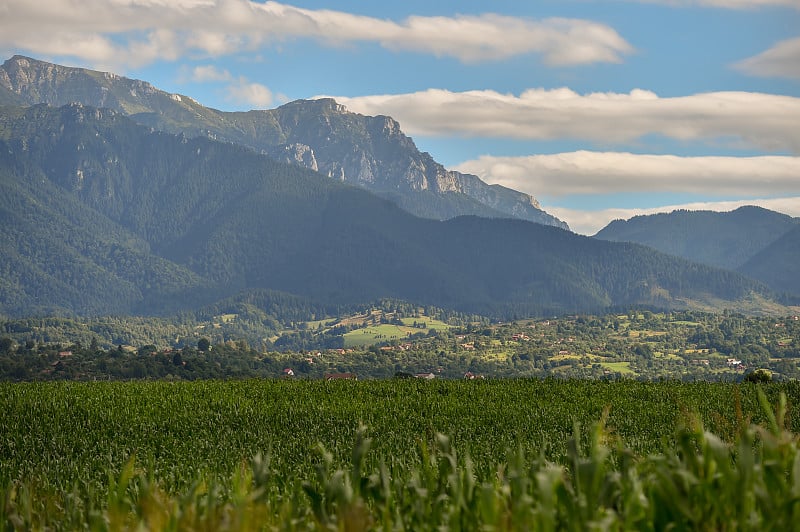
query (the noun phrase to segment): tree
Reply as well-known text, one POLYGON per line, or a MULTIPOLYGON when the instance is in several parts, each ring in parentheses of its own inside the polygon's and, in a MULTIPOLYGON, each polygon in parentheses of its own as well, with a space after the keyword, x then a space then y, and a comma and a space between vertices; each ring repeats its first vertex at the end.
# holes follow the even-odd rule
POLYGON ((204 338, 199 339, 197 344, 198 350, 199 350, 203 352, 209 351, 211 346, 209 339, 208 339, 204 337, 204 338))
POLYGON ((763 383, 767 383, 772 381, 772 374, 770 370, 764 369, 758 369, 746 375, 744 380, 747 382, 763 383))
POLYGON ((7 336, 0 338, 0 353, 6 354, 12 351, 14 345, 14 341, 10 337, 7 336))
POLYGON ((652 349, 649 344, 641 343, 637 343, 633 350, 635 355, 647 359, 652 359, 653 355, 652 349))

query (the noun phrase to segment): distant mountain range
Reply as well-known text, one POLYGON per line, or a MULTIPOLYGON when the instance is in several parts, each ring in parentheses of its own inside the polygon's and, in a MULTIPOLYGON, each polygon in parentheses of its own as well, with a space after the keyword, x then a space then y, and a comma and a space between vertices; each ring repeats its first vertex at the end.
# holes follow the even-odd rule
POLYGON ((497 185, 488 185, 476 176, 447 170, 427 153, 420 152, 410 138, 403 134, 398 123, 388 116, 369 117, 349 112, 331 99, 294 101, 276 109, 244 112, 224 112, 205 107, 189 97, 164 92, 143 81, 129 79, 114 74, 57 65, 15 55, 0 67, 0 104, 31 105, 42 103, 58 106, 74 103, 100 108, 108 108, 129 116, 134 121, 161 131, 184 135, 190 138, 199 136, 244 146, 282 161, 308 168, 340 181, 360 186, 390 200, 417 216, 442 220, 464 215, 521 219, 566 228, 566 224, 541 209, 537 201, 529 195, 497 185))
POLYGON ((599 239, 621 242, 634 242, 649 246, 660 251, 712 266, 737 271, 763 282, 776 291, 800 296, 800 219, 753 206, 747 206, 728 212, 694 211, 683 211, 634 217, 626 221, 616 219, 594 236, 599 239))
POLYGON ((737 269, 739 271, 755 279, 760 280, 777 292, 790 293, 800 298, 800 223, 779 238, 762 249, 737 269))
POLYGON ((730 308, 757 311, 777 307, 770 288, 741 274, 761 279, 777 291, 797 294, 794 268, 798 239, 797 220, 760 209, 740 209, 733 226, 701 212, 612 223, 593 239, 573 234, 558 220, 541 210, 533 197, 446 169, 416 147, 391 117, 368 117, 351 113, 330 99, 292 102, 274 110, 227 113, 203 107, 189 97, 162 92, 148 83, 84 69, 69 68, 16 56, 0 69, 0 315, 17 316, 60 314, 94 315, 113 314, 164 315, 242 301, 268 304, 270 320, 291 309, 361 304, 386 298, 503 318, 573 312, 595 312, 640 305, 669 308, 730 308))
POLYGON ((595 311, 634 305, 678 307, 742 306, 747 301, 767 301, 771 296, 766 287, 739 274, 693 263, 635 244, 607 242, 528 221, 464 216, 445 221, 419 218, 366 191, 238 145, 154 131, 113 110, 73 104, 62 106, 0 107, 0 313, 12 316, 61 313, 92 314, 162 314, 194 308, 250 291, 274 290, 323 303, 348 304, 389 298, 500 317, 595 311))

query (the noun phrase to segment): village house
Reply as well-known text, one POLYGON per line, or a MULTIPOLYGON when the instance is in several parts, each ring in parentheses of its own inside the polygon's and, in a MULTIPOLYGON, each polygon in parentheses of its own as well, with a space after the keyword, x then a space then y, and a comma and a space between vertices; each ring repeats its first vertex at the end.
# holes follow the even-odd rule
POLYGON ((741 360, 736 359, 732 358, 729 358, 725 360, 727 364, 730 368, 738 370, 742 370, 746 369, 746 365, 743 364, 741 360))

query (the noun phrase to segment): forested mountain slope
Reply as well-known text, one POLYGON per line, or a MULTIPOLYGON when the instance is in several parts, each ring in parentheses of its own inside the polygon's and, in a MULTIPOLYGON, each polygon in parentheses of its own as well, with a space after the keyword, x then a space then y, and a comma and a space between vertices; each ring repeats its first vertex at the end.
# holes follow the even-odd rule
POLYGON ((760 280, 777 292, 782 292, 800 296, 800 223, 778 239, 767 246, 740 267, 739 271, 755 279, 760 280))
POLYGON ((136 312, 151 314, 196 307, 249 289, 269 289, 304 296, 318 302, 349 303, 372 301, 384 297, 497 316, 586 311, 637 304, 680 307, 707 302, 735 307, 734 301, 753 296, 768 297, 766 288, 739 275, 668 256, 639 245, 614 243, 583 237, 558 228, 517 220, 462 217, 443 222, 418 218, 368 192, 230 144, 152 131, 115 112, 75 104, 57 108, 40 105, 25 109, 5 107, 0 110, 0 173, 5 193, 2 213, 5 232, 0 263, 4 281, 1 312, 14 315, 54 308, 77 313, 136 312))
POLYGON ((718 267, 736 270, 767 246, 798 225, 800 221, 787 215, 754 206, 745 206, 729 212, 695 211, 678 210, 673 212, 633 217, 628 220, 615 220, 594 236, 599 239, 614 241, 624 241, 640 243, 670 254, 718 267))

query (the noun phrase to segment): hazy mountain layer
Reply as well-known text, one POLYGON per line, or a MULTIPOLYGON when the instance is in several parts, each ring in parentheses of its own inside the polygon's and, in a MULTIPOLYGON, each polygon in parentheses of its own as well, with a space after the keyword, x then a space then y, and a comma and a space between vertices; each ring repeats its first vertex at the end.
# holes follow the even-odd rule
POLYGON ((800 296, 800 223, 779 238, 768 245, 739 268, 738 271, 763 282, 775 291, 800 296))
POLYGON ((798 225, 799 221, 789 216, 758 207, 748 206, 729 212, 695 211, 678 210, 673 212, 634 217, 626 221, 616 219, 594 236, 600 239, 614 241, 624 241, 640 243, 667 253, 714 266, 736 270, 767 246, 798 225))

